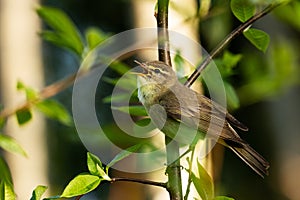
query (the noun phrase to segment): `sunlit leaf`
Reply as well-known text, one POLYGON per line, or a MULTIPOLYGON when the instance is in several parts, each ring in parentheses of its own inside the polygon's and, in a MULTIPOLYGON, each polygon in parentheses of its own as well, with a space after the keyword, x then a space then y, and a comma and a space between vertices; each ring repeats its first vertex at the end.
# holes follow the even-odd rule
POLYGON ((1 156, 0 159, 0 199, 7 200, 15 200, 16 198, 16 196, 14 192, 14 188, 13 187, 11 174, 7 164, 3 158, 1 156))
POLYGON ((192 179, 192 181, 198 193, 202 199, 203 200, 209 200, 213 199, 214 195, 214 188, 213 183, 211 178, 206 171, 199 162, 198 160, 197 163, 199 177, 197 177, 193 172, 191 177, 192 179))
POLYGON ((16 200, 16 194, 14 192, 13 186, 12 184, 5 181, 2 181, 0 178, 0 199, 7 200, 16 200))
POLYGON ((95 155, 89 152, 87 152, 87 163, 89 170, 91 173, 92 175, 94 171, 95 172, 96 169, 95 166, 98 165, 101 167, 102 167, 102 163, 99 158, 95 155))
POLYGON ((88 168, 91 174, 94 175, 98 176, 103 179, 106 180, 110 180, 110 177, 104 172, 101 161, 100 160, 97 156, 92 154, 93 153, 88 152, 87 155, 87 162, 88 168))
POLYGON ((37 9, 37 11, 38 15, 44 20, 47 25, 53 29, 53 31, 44 31, 40 34, 44 39, 49 41, 55 44, 69 49, 74 52, 78 55, 80 56, 82 54, 84 47, 81 37, 78 30, 70 18, 62 11, 56 8, 48 7, 41 7, 37 9))
POLYGON ((16 113, 17 120, 19 125, 22 125, 28 122, 32 119, 32 115, 30 110, 28 109, 20 109, 22 110, 18 110, 16 113))
POLYGON ((69 126, 73 124, 72 119, 72 118, 67 110, 63 105, 56 101, 54 100, 48 99, 40 102, 35 105, 37 109, 47 116, 48 117, 52 119, 54 119, 64 124, 69 126))
POLYGON ((23 156, 27 156, 26 153, 22 147, 12 138, 6 135, 0 134, 0 147, 9 152, 18 154, 23 156))
POLYGON ((92 191, 100 184, 101 180, 98 176, 87 174, 80 174, 70 181, 69 183, 64 190, 61 196, 59 197, 63 197, 68 198, 77 196, 85 194, 92 191))
POLYGON ((94 48, 99 44, 104 41, 104 40, 108 38, 108 35, 99 29, 100 28, 93 27, 89 28, 88 28, 85 33, 85 36, 90 50, 94 48))
POLYGON ((27 100, 32 100, 37 98, 38 94, 35 90, 27 86, 23 83, 20 81, 18 81, 17 84, 17 89, 20 90, 24 90, 26 95, 27 100))
POLYGON ((39 200, 41 199, 43 194, 44 194, 48 187, 46 186, 38 185, 40 186, 37 186, 34 190, 32 194, 32 198, 31 196, 30 200, 39 200))
POLYGON ((111 108, 122 112, 130 114, 134 116, 147 116, 147 112, 143 105, 139 106, 125 106, 113 107, 115 106, 111 107, 111 108))
POLYGON ((236 18, 240 20, 241 22, 245 22, 246 21, 250 18, 255 14, 255 6, 252 1, 248 0, 231 0, 230 7, 231 5, 231 9, 236 18))
POLYGON ((108 164, 107 163, 107 168, 109 168, 115 164, 119 161, 127 157, 136 152, 141 148, 142 144, 137 144, 135 145, 130 147, 126 149, 121 151, 120 153, 116 155, 112 161, 108 164))
POLYGON ((243 32, 243 33, 246 38, 258 49, 264 52, 266 51, 270 41, 270 38, 268 34, 261 30, 256 29, 252 28, 250 28, 243 32))

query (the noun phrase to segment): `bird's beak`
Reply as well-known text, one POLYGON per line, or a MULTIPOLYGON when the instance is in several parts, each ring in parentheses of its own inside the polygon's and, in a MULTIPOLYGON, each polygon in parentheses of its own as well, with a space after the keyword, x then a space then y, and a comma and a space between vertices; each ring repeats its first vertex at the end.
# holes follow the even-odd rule
POLYGON ((134 74, 141 76, 146 76, 144 75, 148 74, 148 72, 147 65, 136 60, 133 61, 138 64, 140 67, 136 68, 132 71, 129 73, 134 74))

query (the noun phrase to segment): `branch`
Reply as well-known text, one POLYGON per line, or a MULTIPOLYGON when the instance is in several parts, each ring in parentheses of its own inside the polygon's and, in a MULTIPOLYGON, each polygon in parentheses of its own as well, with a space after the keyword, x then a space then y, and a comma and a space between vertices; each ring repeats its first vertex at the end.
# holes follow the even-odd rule
MULTIPOLYGON (((168 174, 168 185, 167 189, 169 193, 171 200, 182 200, 182 185, 181 178, 180 159, 177 159, 180 157, 179 148, 179 144, 171 139, 165 134, 165 140, 167 161, 168 165, 166 171, 167 176, 168 174), (174 162, 172 161, 177 160, 174 162)), ((158 48, 159 60, 164 62, 170 66, 172 65, 171 62, 169 43, 168 22, 168 8, 169 0, 158 0, 158 10, 156 14, 157 23, 158 31, 158 48)))
POLYGON ((75 73, 71 75, 48 86, 41 90, 38 94, 36 99, 28 101, 25 102, 16 108, 12 109, 8 109, 8 108, 5 109, 0 112, 0 118, 4 118, 4 119, 9 117, 16 113, 17 111, 30 108, 32 105, 38 102, 56 95, 70 86, 74 83, 75 79, 77 74, 75 73))
POLYGON ((255 15, 245 22, 243 23, 229 34, 226 38, 219 43, 216 48, 211 51, 208 57, 207 56, 204 60, 195 70, 185 83, 186 87, 190 87, 200 75, 201 73, 217 55, 230 43, 233 39, 239 35, 246 29, 256 21, 272 11, 274 9, 279 6, 283 4, 284 3, 278 3, 276 4, 272 4, 260 12, 255 15))
POLYGON ((109 182, 111 183, 124 181, 129 182, 134 182, 143 184, 156 186, 160 187, 167 188, 167 184, 162 182, 158 182, 147 180, 140 179, 130 178, 112 178, 109 182))
POLYGON ((169 48, 170 50, 169 43, 168 23, 168 8, 169 0, 158 0, 158 11, 155 15, 157 20, 158 34, 158 50, 159 60, 164 62, 170 66, 171 66, 171 60, 170 53, 169 48))

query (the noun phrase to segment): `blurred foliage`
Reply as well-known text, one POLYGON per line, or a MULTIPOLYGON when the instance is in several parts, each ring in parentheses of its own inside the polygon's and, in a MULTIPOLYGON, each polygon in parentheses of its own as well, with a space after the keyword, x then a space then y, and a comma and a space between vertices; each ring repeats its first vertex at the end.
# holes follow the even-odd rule
MULTIPOLYGON (((232 44, 215 62, 222 76, 229 109, 234 109, 261 101, 269 97, 273 97, 283 92, 289 87, 299 84, 299 47, 295 44, 299 43, 299 38, 295 37, 291 39, 281 35, 272 38, 273 34, 268 32, 269 28, 268 23, 262 29, 254 24, 254 28, 250 27, 243 32, 246 39, 252 43, 254 47, 262 52, 257 51, 245 41, 240 38, 238 45, 232 44)), ((61 47, 74 54, 79 60, 78 65, 99 44, 111 35, 97 27, 90 27, 82 32, 69 16, 61 10, 53 7, 38 7, 37 13, 45 23, 47 28, 40 33, 43 39, 61 47)), ((268 1, 233 0, 226 4, 221 1, 211 1, 211 7, 196 18, 201 16, 200 27, 205 27, 200 30, 200 34, 206 49, 211 49, 240 22, 245 22, 261 9, 263 5, 268 3, 289 2, 287 1, 268 1)), ((89 172, 78 175, 70 181, 60 196, 50 197, 54 199, 64 197, 68 198, 85 194, 94 190, 103 180, 110 181, 111 179, 108 175, 108 168, 132 153, 138 151, 145 140, 135 138, 125 134, 108 120, 104 127, 110 138, 124 148, 107 166, 103 166, 99 158, 92 154, 88 153, 87 158, 87 165, 89 172)), ((121 79, 122 83, 118 83, 120 77, 131 68, 127 65, 120 61, 111 63, 112 77, 107 76, 103 81, 114 86, 118 84, 125 92, 116 96, 102 94, 101 103, 119 103, 130 96, 132 106, 113 106, 112 109, 129 114, 140 124, 148 125, 149 121, 146 111, 138 102, 137 93, 128 94, 131 88, 135 86, 135 79, 129 76, 121 79)), ((65 125, 72 126, 72 118, 65 106, 53 99, 41 99, 38 92, 19 81, 16 88, 24 92, 29 105, 15 112, 19 125, 24 125, 32 119, 31 109, 35 108, 51 119, 55 119, 65 125)), ((202 199, 214 199, 218 200, 231 198, 223 196, 215 196, 214 185, 211 179, 200 163, 197 163, 197 172, 192 172, 192 181, 202 199)), ((299 20, 300 14, 300 1, 292 1, 274 12, 274 16, 288 25, 291 32, 299 34, 300 26, 299 20)), ((13 184, 10 172, 5 160, 0 157, 0 199, 15 199, 13 184)), ((0 147, 6 151, 26 156, 25 150, 12 138, 0 133, 0 147)), ((184 60, 177 51, 174 60, 175 67, 179 78, 185 78, 184 71, 184 60)), ((39 185, 33 192, 31 200, 41 199, 47 187, 39 185)), ((0 118, 0 131, 6 123, 6 118, 0 118)), ((209 73, 209 68, 204 73, 209 73)))

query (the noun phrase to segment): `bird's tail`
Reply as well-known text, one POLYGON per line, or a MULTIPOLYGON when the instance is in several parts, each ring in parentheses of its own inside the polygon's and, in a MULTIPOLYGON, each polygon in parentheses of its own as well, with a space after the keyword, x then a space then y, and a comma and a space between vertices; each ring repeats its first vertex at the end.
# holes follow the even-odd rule
POLYGON ((268 175, 268 169, 270 166, 268 162, 248 144, 246 144, 245 143, 237 146, 231 145, 228 147, 237 155, 250 167, 259 175, 262 177, 268 175))

